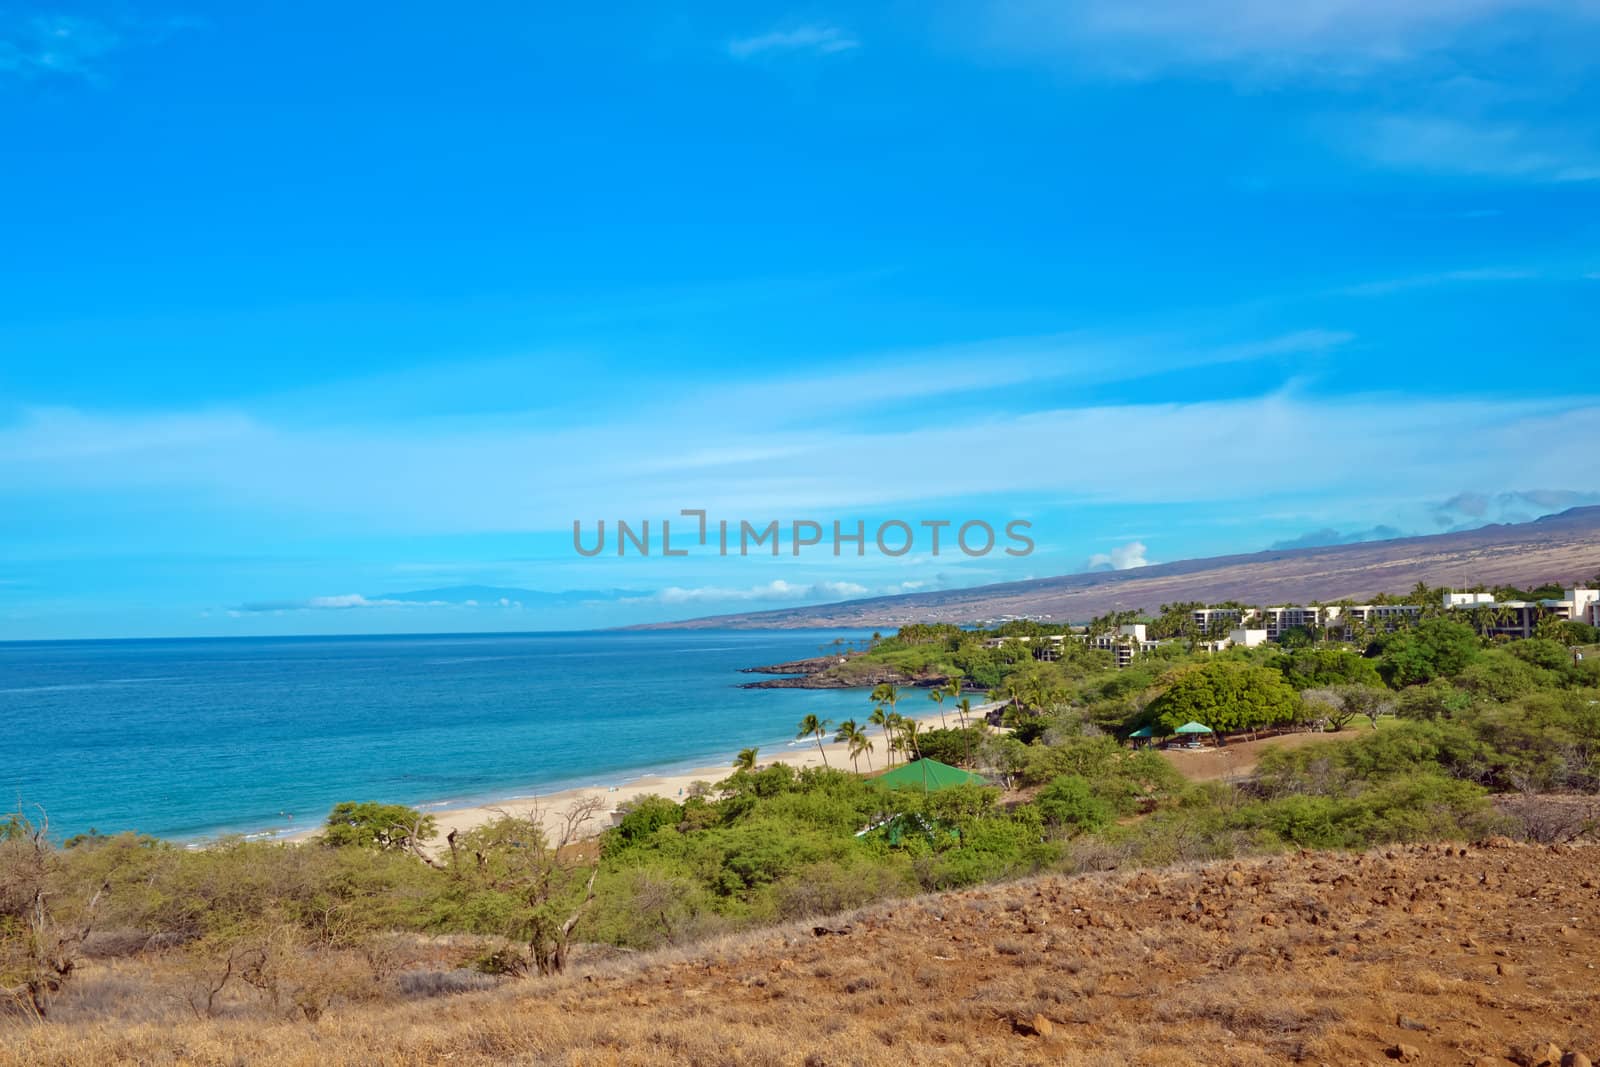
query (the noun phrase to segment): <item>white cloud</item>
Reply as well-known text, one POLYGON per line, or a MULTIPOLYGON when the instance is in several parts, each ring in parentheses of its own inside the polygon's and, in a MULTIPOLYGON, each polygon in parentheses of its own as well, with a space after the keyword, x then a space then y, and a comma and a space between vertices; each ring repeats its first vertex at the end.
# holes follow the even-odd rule
POLYGON ((1338 290, 1342 295, 1373 296, 1444 285, 1534 280, 1540 277, 1539 273, 1530 270, 1483 268, 1448 271, 1361 283, 1338 290))
POLYGON ((1557 128, 1543 122, 1506 120, 1493 121, 1433 114, 1390 114, 1364 117, 1335 123, 1336 137, 1349 151, 1388 168, 1429 173, 1448 173, 1497 178, 1511 178, 1556 183, 1600 181, 1600 153, 1594 148, 1592 132, 1584 128, 1557 128))
POLYGON ((122 44, 119 34, 106 24, 93 19, 56 14, 6 18, 0 13, 0 74, 11 74, 26 78, 54 75, 93 79, 98 76, 100 61, 122 44))
MULTIPOLYGON (((1435 500, 1463 485, 1591 485, 1600 448, 1600 396, 1579 394, 1550 399, 1357 396, 1322 398, 1291 392, 1182 403, 1117 403, 1039 408, 1059 384, 1113 381, 1146 373, 1337 349, 1350 335, 1317 328, 1218 346, 1167 336, 1034 338, 903 354, 811 376, 735 382, 722 387, 661 386, 650 404, 596 413, 590 426, 570 426, 533 414, 482 419, 393 419, 385 425, 351 421, 349 406, 307 396, 290 414, 261 410, 124 413, 37 408, 0 427, 0 496, 94 503, 113 515, 128 497, 179 522, 261 527, 262 521, 328 536, 569 532, 574 519, 675 518, 682 507, 703 507, 732 520, 850 517, 866 509, 984 498, 1109 502, 1175 502, 1265 498, 1275 493, 1317 493, 1328 499, 1358 499, 1373 470, 1383 470, 1388 493, 1435 500), (886 478, 876 458, 938 458, 938 478, 886 478), (1310 427, 1363 427, 1333 451, 1310 427), (862 418, 856 404, 894 418, 862 418), (1071 462, 1009 461, 1066 455, 1071 462), (906 402, 940 396, 938 406, 906 402)), ((1453 272, 1447 280, 1487 280, 1510 272, 1453 272)), ((1418 282, 1374 282, 1374 292, 1418 282)))
POLYGON ((826 519, 848 511, 1011 494, 1125 503, 1257 499, 1277 493, 1315 493, 1333 501, 1370 492, 1362 471, 1383 470, 1385 492, 1429 500, 1459 485, 1591 485, 1600 444, 1600 397, 1579 394, 1550 400, 1373 395, 1320 398, 1293 392, 1186 403, 1132 403, 1026 410, 1040 391, 1010 388, 981 407, 961 405, 958 418, 833 421, 796 426, 772 425, 784 397, 825 393, 830 375, 771 391, 767 405, 727 406, 667 399, 619 421, 572 428, 551 427, 535 418, 479 424, 410 422, 374 427, 343 425, 338 411, 272 421, 253 414, 33 412, 0 431, 0 494, 106 502, 134 496, 178 522, 217 517, 231 524, 273 522, 326 535, 370 536, 571 530, 573 520, 674 517, 686 506, 735 520, 826 519), (883 478, 881 466, 862 457, 939 457, 938 479, 883 478), (1361 427, 1341 436, 1338 463, 1328 463, 1325 434, 1306 430, 1361 427), (999 462, 996 457, 1057 456, 1068 442, 1072 462, 999 462))
POLYGON ((1204 5, 1187 0, 1014 0, 982 5, 977 20, 958 19, 955 30, 969 49, 1063 67, 1078 77, 1141 80, 1173 75, 1221 78, 1253 89, 1291 84, 1341 92, 1318 103, 1337 109, 1359 98, 1354 93, 1380 90, 1384 113, 1307 120, 1285 107, 1282 122, 1309 123, 1314 135, 1383 167, 1420 173, 1469 175, 1525 182, 1587 182, 1600 180, 1600 147, 1591 108, 1583 96, 1600 42, 1600 3, 1589 0, 1226 0, 1204 5))
POLYGON ((835 26, 823 24, 808 24, 785 30, 776 30, 757 35, 733 39, 728 42, 727 50, 734 58, 745 59, 766 53, 781 52, 808 52, 820 54, 833 54, 859 48, 859 41, 852 35, 835 26))
MULTIPOLYGON (((230 616, 237 617, 243 614, 278 614, 301 611, 347 611, 352 610, 481 607, 477 601, 456 602, 441 600, 419 600, 381 597, 369 598, 359 593, 316 596, 296 601, 276 601, 245 604, 229 611, 230 616)), ((502 598, 488 606, 520 611, 523 606, 521 602, 502 598)))
POLYGON ((763 585, 743 588, 709 586, 692 588, 669 587, 648 598, 639 598, 670 605, 696 604, 710 602, 774 601, 841 600, 863 596, 870 591, 866 587, 851 582, 831 581, 808 584, 791 583, 780 579, 763 585))
POLYGON ((1294 0, 1224 0, 1206 5, 1183 0, 1020 0, 985 6, 981 43, 1018 51, 1066 53, 1081 67, 1120 77, 1143 78, 1172 67, 1224 66, 1256 76, 1315 73, 1345 76, 1377 71, 1480 38, 1486 25, 1504 17, 1528 13, 1587 20, 1600 10, 1586 0, 1294 0))
POLYGON ((1133 569, 1150 565, 1151 561, 1147 557, 1148 547, 1138 540, 1111 549, 1108 553, 1097 553, 1090 556, 1083 569, 1090 571, 1114 570, 1119 571, 1133 569))

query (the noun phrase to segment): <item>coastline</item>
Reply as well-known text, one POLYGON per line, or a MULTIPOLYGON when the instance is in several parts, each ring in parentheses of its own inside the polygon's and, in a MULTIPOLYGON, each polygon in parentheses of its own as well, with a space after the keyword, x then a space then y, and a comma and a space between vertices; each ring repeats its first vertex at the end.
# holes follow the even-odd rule
MULTIPOLYGON (((407 804, 433 817, 438 829, 435 847, 452 831, 464 831, 486 824, 503 813, 536 814, 548 833, 556 833, 565 813, 580 801, 597 800, 603 805, 599 815, 582 826, 581 838, 595 837, 612 824, 610 814, 620 806, 652 794, 681 802, 695 782, 715 783, 730 776, 737 749, 731 749, 721 763, 708 763, 687 769, 649 768, 622 780, 541 792, 536 785, 509 795, 505 799, 458 807, 431 808, 426 804, 407 804)), ((816 742, 783 742, 783 750, 770 754, 764 747, 758 757, 758 767, 781 763, 800 769, 828 765, 835 769, 853 770, 846 744, 828 739, 820 752, 816 742)), ((867 727, 874 749, 859 760, 861 770, 884 769, 885 739, 880 728, 867 727)), ((316 824, 287 833, 277 832, 259 835, 291 843, 304 843, 322 831, 322 820, 316 824)), ((917 722, 922 730, 941 727, 941 716, 936 709, 930 713, 904 716, 917 722)), ((949 707, 943 713, 953 728, 959 724, 949 707)))

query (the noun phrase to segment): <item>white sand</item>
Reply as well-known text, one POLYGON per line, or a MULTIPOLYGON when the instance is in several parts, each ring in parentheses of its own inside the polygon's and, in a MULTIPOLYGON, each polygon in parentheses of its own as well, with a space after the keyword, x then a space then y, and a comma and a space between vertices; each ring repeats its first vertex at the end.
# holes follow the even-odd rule
MULTIPOLYGON (((611 825, 610 813, 621 805, 651 794, 678 801, 687 797, 694 781, 715 783, 733 774, 733 754, 721 764, 672 773, 652 774, 615 784, 604 783, 479 806, 431 811, 439 830, 438 842, 453 830, 466 830, 484 824, 505 813, 520 815, 536 814, 553 838, 558 834, 558 827, 565 813, 578 803, 592 799, 600 802, 600 814, 583 827, 582 836, 594 836, 611 825)), ((824 756, 815 743, 787 748, 774 756, 763 751, 758 757, 758 766, 782 763, 798 768, 824 766, 824 756)), ((884 769, 885 738, 880 727, 866 726, 874 750, 859 759, 859 771, 884 769)), ((828 740, 822 747, 827 765, 837 769, 856 770, 849 758, 847 744, 828 740)), ((923 729, 936 728, 942 724, 938 713, 913 717, 923 729)), ((320 826, 288 836, 289 841, 305 841, 320 831, 320 826)), ((944 715, 951 728, 959 727, 959 716, 947 708, 944 715)), ((984 721, 976 706, 968 724, 984 721)))

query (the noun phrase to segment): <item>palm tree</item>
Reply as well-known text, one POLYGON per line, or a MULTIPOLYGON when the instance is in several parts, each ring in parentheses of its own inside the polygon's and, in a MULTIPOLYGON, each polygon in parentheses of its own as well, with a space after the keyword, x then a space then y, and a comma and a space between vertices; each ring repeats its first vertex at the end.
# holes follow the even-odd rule
POLYGON ((917 739, 920 727, 917 721, 913 719, 902 719, 898 725, 904 739, 904 745, 917 760, 921 758, 917 739))
POLYGON ((803 718, 798 727, 797 739, 815 736, 825 767, 829 766, 823 741, 823 737, 831 724, 830 720, 820 719, 814 714, 808 714, 803 718))
POLYGON ((888 762, 892 763, 894 750, 893 741, 891 734, 889 716, 882 705, 877 705, 874 709, 868 720, 872 725, 878 725, 883 731, 886 739, 887 757, 888 762))
POLYGON ((758 748, 754 747, 749 747, 740 750, 731 766, 737 771, 753 771, 756 767, 758 748))
POLYGON ((835 741, 847 744, 849 755, 859 774, 858 758, 863 752, 868 753, 869 770, 872 769, 870 754, 873 747, 865 732, 854 720, 850 719, 841 723, 835 736, 835 741))
POLYGON ((956 706, 963 729, 967 726, 968 717, 972 711, 972 704, 969 698, 963 697, 957 702, 956 706))
POLYGON ((941 724, 943 728, 948 728, 947 721, 944 714, 943 703, 946 694, 944 688, 937 687, 930 690, 929 694, 929 699, 938 705, 941 718, 941 724))
POLYGON ((863 730, 858 735, 857 741, 852 743, 849 751, 853 761, 858 754, 866 754, 868 761, 870 773, 872 769, 871 753, 874 748, 874 744, 867 736, 863 730))
POLYGON ((898 689, 890 683, 884 683, 877 686, 872 690, 871 699, 874 703, 887 705, 891 713, 895 710, 899 697, 898 689))

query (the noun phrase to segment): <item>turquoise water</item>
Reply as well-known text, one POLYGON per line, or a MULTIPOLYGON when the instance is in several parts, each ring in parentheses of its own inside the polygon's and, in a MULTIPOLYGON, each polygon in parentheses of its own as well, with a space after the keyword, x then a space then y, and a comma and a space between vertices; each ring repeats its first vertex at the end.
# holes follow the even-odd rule
POLYGON ((19 798, 48 810, 53 835, 133 829, 166 837, 193 838, 228 832, 284 832, 315 824, 339 801, 368 799, 419 805, 457 806, 719 762, 741 747, 758 743, 768 755, 788 748, 802 716, 864 719, 870 708, 865 691, 739 690, 744 667, 816 655, 840 631, 712 632, 678 632, 16 643, 0 645, 0 718, 8 733, 0 750, 0 795, 7 810, 19 798))

